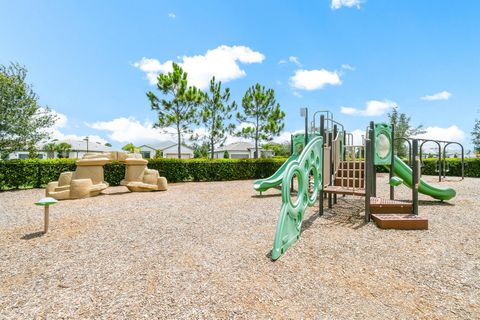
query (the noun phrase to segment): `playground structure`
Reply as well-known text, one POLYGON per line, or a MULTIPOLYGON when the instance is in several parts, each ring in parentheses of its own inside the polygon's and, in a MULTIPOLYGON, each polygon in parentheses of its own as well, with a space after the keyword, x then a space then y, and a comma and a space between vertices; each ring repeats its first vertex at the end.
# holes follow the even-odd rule
POLYGON ((418 192, 441 201, 451 200, 456 194, 452 188, 433 186, 420 178, 421 160, 419 142, 428 140, 415 139, 407 140, 409 144, 410 166, 395 155, 394 144, 394 128, 388 124, 371 122, 366 129, 365 138, 361 145, 353 145, 353 135, 346 132, 342 124, 334 120, 332 112, 326 111, 318 111, 314 113, 310 128, 308 124, 308 110, 304 110, 306 133, 292 136, 292 155, 271 177, 255 181, 254 190, 261 192, 281 185, 282 203, 271 256, 273 260, 278 259, 300 236, 303 217, 307 206, 312 206, 319 200, 319 215, 323 215, 325 199, 329 208, 336 204, 338 195, 348 195, 365 197, 365 222, 372 220, 382 229, 428 229, 428 219, 418 216, 418 192), (390 199, 376 197, 376 166, 389 167, 390 199), (412 197, 411 202, 395 200, 394 187, 403 184, 412 189, 412 197), (292 195, 294 178, 297 182, 296 196, 292 195))
POLYGON ((167 180, 159 175, 158 171, 147 168, 148 161, 142 158, 140 154, 131 154, 124 152, 111 152, 109 153, 93 153, 87 154, 81 159, 76 161, 76 170, 73 172, 65 172, 61 173, 58 180, 48 183, 46 190, 46 196, 59 200, 84 198, 98 195, 110 185, 104 181, 104 165, 113 161, 118 161, 126 165, 125 177, 119 184, 125 186, 131 191, 135 192, 165 190, 167 189, 167 180))

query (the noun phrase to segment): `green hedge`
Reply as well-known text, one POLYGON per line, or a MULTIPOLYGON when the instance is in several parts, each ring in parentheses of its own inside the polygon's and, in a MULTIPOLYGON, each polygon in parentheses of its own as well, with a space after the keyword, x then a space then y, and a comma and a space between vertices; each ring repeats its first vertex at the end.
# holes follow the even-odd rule
MULTIPOLYGON (((480 158, 467 158, 463 161, 465 162, 464 169, 464 177, 480 177, 480 158)), ((424 159, 423 158, 421 171, 423 175, 438 175, 437 168, 438 164, 436 158, 428 158, 424 159)), ((447 168, 449 171, 445 174, 448 176, 461 176, 461 158, 447 158, 447 168)), ((382 172, 384 173, 389 172, 387 167, 381 166, 377 166, 376 168, 377 172, 382 172)), ((408 160, 404 160, 405 163, 408 163, 408 160)))
MULTIPOLYGON (((285 158, 268 159, 193 159, 189 160, 171 159, 150 159, 148 167, 159 171, 160 175, 166 177, 169 182, 192 181, 215 181, 236 180, 265 178, 273 174, 284 162, 285 158)), ((44 160, 29 159, 25 160, 18 160, 0 161, 0 189, 3 190, 23 188, 44 187, 48 182, 57 180, 61 172, 75 171, 75 159, 48 159, 44 160)), ((125 165, 116 162, 105 165, 105 180, 114 186, 119 184, 125 174, 125 165)), ((480 177, 480 159, 476 158, 465 159, 465 177, 480 177)), ((459 158, 447 159, 450 169, 447 175, 452 176, 461 176, 461 163, 459 158)), ((437 175, 436 168, 436 159, 424 159, 422 173, 426 175, 437 175)), ((378 165, 377 172, 389 172, 386 168, 378 165)))
MULTIPOLYGON (((159 171, 160 175, 166 177, 169 182, 192 181, 217 181, 251 179, 265 178, 273 174, 284 162, 285 158, 280 159, 193 159, 189 160, 171 159, 150 159, 148 167, 159 171)), ((45 160, 30 159, 26 160, 18 160, 0 161, 0 189, 3 190, 23 188, 44 187, 48 182, 57 180, 61 172, 75 171, 75 159, 49 159, 45 160)), ((105 179, 111 186, 119 185, 125 174, 125 165, 116 161, 104 166, 105 179)))

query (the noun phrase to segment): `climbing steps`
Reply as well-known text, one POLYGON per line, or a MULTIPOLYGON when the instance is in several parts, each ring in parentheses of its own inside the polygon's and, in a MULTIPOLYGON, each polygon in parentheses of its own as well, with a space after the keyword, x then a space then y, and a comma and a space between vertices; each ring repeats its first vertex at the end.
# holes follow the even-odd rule
POLYGON ((370 197, 370 210, 372 219, 380 229, 416 230, 424 230, 428 229, 428 219, 411 214, 412 210, 412 205, 411 203, 375 197, 370 197))
MULTIPOLYGON (((371 217, 378 227, 382 229, 417 230, 428 229, 428 219, 412 215, 412 203, 403 201, 393 200, 377 197, 370 197, 370 209, 371 217)), ((365 163, 362 161, 341 161, 333 178, 333 185, 326 186, 323 191, 326 193, 359 196, 365 196, 365 163)))
POLYGON ((343 161, 339 163, 339 167, 336 173, 333 181, 333 185, 325 187, 323 191, 327 193, 349 195, 361 196, 365 196, 365 192, 364 187, 365 187, 364 172, 364 161, 343 161))
POLYGON ((412 212, 412 203, 382 198, 376 197, 370 197, 370 209, 372 214, 385 214, 394 213, 399 214, 401 213, 408 214, 412 212))
POLYGON ((428 230, 428 219, 414 215, 408 214, 371 214, 372 219, 380 229, 386 229, 409 230, 428 230))

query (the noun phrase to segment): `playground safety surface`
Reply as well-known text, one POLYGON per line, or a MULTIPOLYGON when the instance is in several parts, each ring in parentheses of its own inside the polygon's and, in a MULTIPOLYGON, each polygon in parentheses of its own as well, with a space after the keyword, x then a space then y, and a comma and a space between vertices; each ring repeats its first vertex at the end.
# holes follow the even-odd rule
MULTIPOLYGON (((301 238, 278 261, 272 262, 269 257, 281 202, 280 190, 272 189, 260 196, 252 189, 253 181, 242 181, 170 184, 169 191, 150 193, 127 193, 124 187, 112 187, 106 195, 86 199, 63 201, 50 208, 50 232, 42 236, 42 210, 32 204, 44 195, 44 189, 0 192, 0 319, 51 318, 92 318, 239 319, 266 318, 369 319, 428 318, 469 319, 480 318, 480 218, 480 179, 448 179, 440 184, 450 186, 457 190, 457 197, 447 203, 440 203, 420 194, 420 215, 429 218, 429 231, 380 230, 372 223, 365 225, 363 221, 363 197, 338 197, 338 204, 321 218, 316 214, 317 208, 309 208, 306 213, 301 238)), ((379 175, 377 183, 378 196, 388 197, 387 175, 379 175)), ((409 200, 410 189, 402 187, 397 191, 398 199, 409 200)), ((424 177, 435 184, 436 177, 424 177)))

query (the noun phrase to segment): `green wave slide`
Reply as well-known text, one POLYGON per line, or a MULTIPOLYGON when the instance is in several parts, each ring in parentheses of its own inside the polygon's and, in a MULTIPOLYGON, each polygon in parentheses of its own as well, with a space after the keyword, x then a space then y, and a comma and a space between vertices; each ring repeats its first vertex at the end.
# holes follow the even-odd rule
MULTIPOLYGON (((421 179, 420 180, 419 187, 418 191, 423 194, 427 195, 439 200, 449 200, 456 196, 456 191, 449 187, 441 188, 443 187, 437 187, 430 184, 421 179)), ((412 186, 412 169, 405 163, 399 158, 396 155, 394 158, 394 173, 401 178, 406 185, 411 188, 412 186)))
POLYGON ((254 188, 256 191, 263 192, 269 189, 277 186, 281 184, 285 171, 285 170, 289 164, 290 163, 298 158, 298 155, 291 155, 285 162, 273 175, 267 178, 258 180, 254 182, 254 188))

